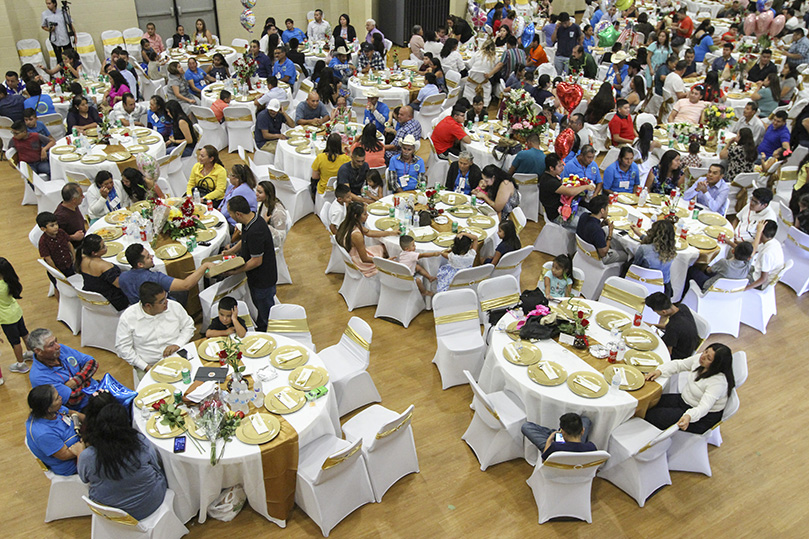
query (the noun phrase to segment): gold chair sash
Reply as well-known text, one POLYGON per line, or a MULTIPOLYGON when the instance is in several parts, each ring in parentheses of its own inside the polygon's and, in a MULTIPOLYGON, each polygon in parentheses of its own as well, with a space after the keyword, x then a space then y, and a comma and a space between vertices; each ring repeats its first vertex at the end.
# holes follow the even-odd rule
POLYGON ((611 284, 605 284, 601 293, 601 297, 607 298, 627 306, 639 313, 643 312, 645 305, 645 298, 637 296, 629 292, 623 290, 611 284))
POLYGON ((516 293, 510 295, 494 298, 487 300, 481 301, 481 308, 483 311, 487 311, 516 304, 520 301, 520 296, 516 293))
POLYGON ((133 37, 130 37, 124 38, 124 42, 129 45, 139 45, 141 40, 141 37, 137 36, 133 37))
POLYGON ((459 85, 458 84, 456 81, 448 79, 445 80, 445 81, 448 88, 455 88, 459 85))
POLYGON ((252 116, 250 115, 246 115, 248 116, 234 117, 229 117, 225 116, 225 121, 245 121, 252 122, 253 120, 252 116))
POLYGON ((214 298, 213 303, 217 302, 237 289, 247 282, 247 277, 245 276, 239 283, 231 287, 227 290, 219 292, 214 298))
POLYGON ((520 180, 516 178, 513 178, 513 180, 516 184, 521 185, 531 185, 538 184, 538 178, 539 177, 535 176, 534 177, 524 180, 520 180))
POLYGON ((88 186, 91 185, 91 181, 89 178, 76 176, 67 171, 66 176, 68 182, 72 183, 76 183, 80 185, 88 186))
POLYGON ((124 44, 124 41, 122 35, 121 37, 117 37, 105 39, 102 40, 103 45, 105 46, 120 45, 124 44))
POLYGON ((129 526, 137 526, 139 522, 135 518, 128 514, 121 516, 112 516, 104 513, 92 506, 89 506, 92 512, 104 518, 117 523, 129 526))
POLYGON ((91 45, 81 47, 77 47, 76 50, 79 55, 95 53, 97 51, 96 50, 93 44, 89 44, 91 45))
POLYGON ((460 283, 454 283, 450 284, 450 288, 457 288, 466 287, 479 284, 481 282, 486 279, 482 279, 460 283))
POLYGON ((110 305, 110 302, 105 300, 106 301, 97 301, 88 299, 80 294, 79 295, 79 299, 83 302, 89 304, 102 306, 106 305, 110 305))
POLYGON ((509 216, 510 219, 513 223, 515 227, 517 235, 523 230, 524 226, 520 223, 518 221, 514 213, 512 212, 509 216))
POLYGON ((364 338, 355 331, 351 326, 347 326, 344 333, 348 338, 356 343, 366 350, 370 352, 370 343, 364 338))
POLYGON ((447 315, 439 316, 435 317, 435 324, 439 325, 478 319, 478 312, 475 310, 469 310, 447 315))
POLYGON ((167 165, 178 159, 179 159, 181 154, 178 153, 173 155, 169 154, 169 158, 163 163, 163 166, 167 165))
POLYGON ((386 431, 377 433, 376 435, 376 439, 382 439, 396 432, 402 428, 408 425, 412 417, 412 411, 396 426, 386 431))
POLYGON ((708 290, 708 292, 713 292, 726 293, 730 294, 731 293, 743 292, 745 289, 745 287, 742 287, 730 290, 722 289, 715 286, 711 286, 708 290))
POLYGON ((54 58, 56 57, 55 52, 53 49, 51 49, 47 52, 49 52, 49 56, 52 58, 54 58))
POLYGON ((33 48, 29 49, 18 49, 18 55, 22 57, 25 56, 33 56, 42 52, 40 48, 33 48))
POLYGON ((499 265, 495 267, 495 270, 508 270, 515 269, 521 266, 523 264, 522 263, 518 264, 509 266, 501 266, 499 265))
POLYGON ((198 114, 196 116, 197 120, 210 122, 213 123, 217 123, 218 125, 219 121, 216 118, 212 116, 210 117, 206 116, 202 116, 198 114))
POLYGON ((576 279, 572 279, 572 289, 581 292, 581 291, 583 287, 583 280, 576 279))
POLYGON ((273 173, 269 173, 269 176, 271 180, 285 181, 290 181, 290 180, 289 176, 285 174, 277 175, 273 173))
POLYGON ((627 272, 627 278, 635 280, 640 282, 649 284, 654 285, 663 286, 664 282, 663 278, 658 278, 648 279, 640 276, 636 274, 631 270, 627 272))
POLYGON ((54 126, 63 125, 63 121, 60 119, 54 119, 45 123, 45 125, 50 126, 54 126))
POLYGON ((790 240, 797 246, 802 249, 806 251, 809 251, 809 247, 805 246, 800 243, 790 234, 787 235, 787 236, 789 240, 790 240))
POLYGON ((543 462, 542 466, 548 466, 553 468, 562 469, 572 470, 577 469, 582 469, 597 466, 599 466, 607 461, 607 459, 603 459, 595 461, 589 463, 581 464, 574 465, 547 461, 543 462))
POLYGON ((359 271, 359 268, 351 262, 347 261, 344 260, 344 262, 345 266, 349 268, 354 270, 359 271))
POLYGON ((395 277, 404 280, 408 281, 412 281, 414 280, 414 276, 396 273, 377 267, 378 271, 387 275, 395 277))
POLYGON ((267 332, 283 333, 304 332, 310 332, 307 319, 272 319, 268 321, 267 332))
POLYGON ((600 262, 600 258, 597 252, 598 251, 591 251, 587 250, 583 244, 581 242, 578 237, 576 239, 577 247, 583 252, 592 258, 600 262))
POLYGON ((347 454, 340 457, 330 457, 325 460, 322 466, 322 470, 326 470, 338 465, 347 460, 362 449, 362 442, 360 442, 354 449, 347 454))

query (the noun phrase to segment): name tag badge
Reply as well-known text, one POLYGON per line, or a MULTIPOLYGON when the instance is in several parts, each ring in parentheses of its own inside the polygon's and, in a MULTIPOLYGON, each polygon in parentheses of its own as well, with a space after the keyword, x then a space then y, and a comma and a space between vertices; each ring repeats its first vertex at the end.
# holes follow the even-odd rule
POLYGON ((71 356, 70 355, 67 359, 68 362, 71 367, 77 367, 78 363, 75 357, 71 356))
POLYGON ((405 176, 400 176, 399 181, 400 185, 404 188, 405 187, 409 184, 410 180, 410 176, 408 175, 403 175, 405 176))
POLYGON ((630 184, 629 180, 624 180, 626 181, 620 181, 619 184, 619 188, 622 189, 629 189, 630 184))
POLYGON ((62 419, 65 424, 71 427, 73 426, 72 423, 71 418, 67 415, 62 415, 62 419))

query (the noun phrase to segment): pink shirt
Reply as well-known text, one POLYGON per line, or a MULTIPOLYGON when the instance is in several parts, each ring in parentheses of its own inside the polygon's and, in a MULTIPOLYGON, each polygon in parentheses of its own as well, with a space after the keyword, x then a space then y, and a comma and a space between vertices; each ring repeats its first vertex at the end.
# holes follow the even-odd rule
POLYGON ((704 101, 699 101, 696 103, 691 103, 688 98, 684 98, 677 101, 674 106, 673 110, 678 112, 675 117, 675 121, 680 122, 690 122, 694 124, 699 124, 700 122, 701 115, 708 103, 704 101))
POLYGON ((407 266, 411 274, 415 274, 416 267, 419 257, 419 253, 415 251, 402 251, 399 256, 397 260, 398 262, 407 266))
POLYGON ((165 48, 162 39, 159 35, 155 33, 154 37, 150 37, 148 33, 144 33, 143 37, 149 41, 152 48, 155 52, 159 54, 165 51, 165 48))
POLYGON ((117 90, 112 86, 110 87, 109 98, 109 102, 110 106, 114 106, 114 99, 119 96, 121 96, 125 93, 132 92, 126 84, 122 84, 117 90))

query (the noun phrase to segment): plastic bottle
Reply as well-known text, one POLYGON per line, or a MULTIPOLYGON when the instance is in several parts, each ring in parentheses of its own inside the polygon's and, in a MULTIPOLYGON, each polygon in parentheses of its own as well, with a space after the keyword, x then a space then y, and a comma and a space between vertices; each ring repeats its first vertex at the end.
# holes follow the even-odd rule
POLYGON ((613 341, 613 342, 610 343, 609 348, 608 362, 611 363, 617 363, 618 349, 617 343, 613 341))
POLYGON ((621 381, 621 377, 617 369, 616 369, 612 378, 611 385, 611 390, 612 390, 616 392, 620 390, 621 381))
POLYGON ((194 187, 192 194, 193 196, 193 200, 195 204, 199 204, 201 203, 201 199, 200 194, 198 188, 194 187))
POLYGON ((646 188, 647 187, 644 187, 639 197, 638 203, 638 207, 644 207, 646 204, 648 197, 648 192, 646 188))

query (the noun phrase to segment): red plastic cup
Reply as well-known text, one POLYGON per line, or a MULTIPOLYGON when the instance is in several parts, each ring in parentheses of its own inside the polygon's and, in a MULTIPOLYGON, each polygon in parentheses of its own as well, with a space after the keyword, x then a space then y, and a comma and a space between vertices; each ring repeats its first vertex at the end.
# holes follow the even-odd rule
POLYGON ((641 325, 642 320, 642 316, 640 313, 636 313, 634 317, 633 325, 637 327, 641 325))
POLYGON ((609 196, 609 202, 610 204, 614 204, 616 201, 618 195, 615 193, 611 193, 609 196))
POLYGON ((720 232, 717 238, 718 242, 722 244, 724 244, 726 241, 726 235, 724 232, 720 232))
POLYGON ((689 202, 688 209, 689 211, 693 211, 695 207, 695 200, 693 199, 692 198, 689 202))
POLYGON ((636 225, 639 228, 643 227, 642 226, 643 220, 642 218, 638 218, 636 225))
POLYGON ((608 362, 612 364, 617 362, 617 354, 618 356, 617 350, 614 349, 610 349, 608 358, 608 362))
POLYGON ((213 202, 210 200, 208 200, 207 203, 207 207, 208 211, 212 211, 213 209, 213 202))
POLYGON ((687 231, 684 227, 681 232, 681 238, 684 240, 688 239, 687 238, 687 231))
POLYGON ((642 187, 639 185, 638 184, 635 188, 634 193, 635 191, 635 195, 640 196, 640 195, 642 191, 642 187))

